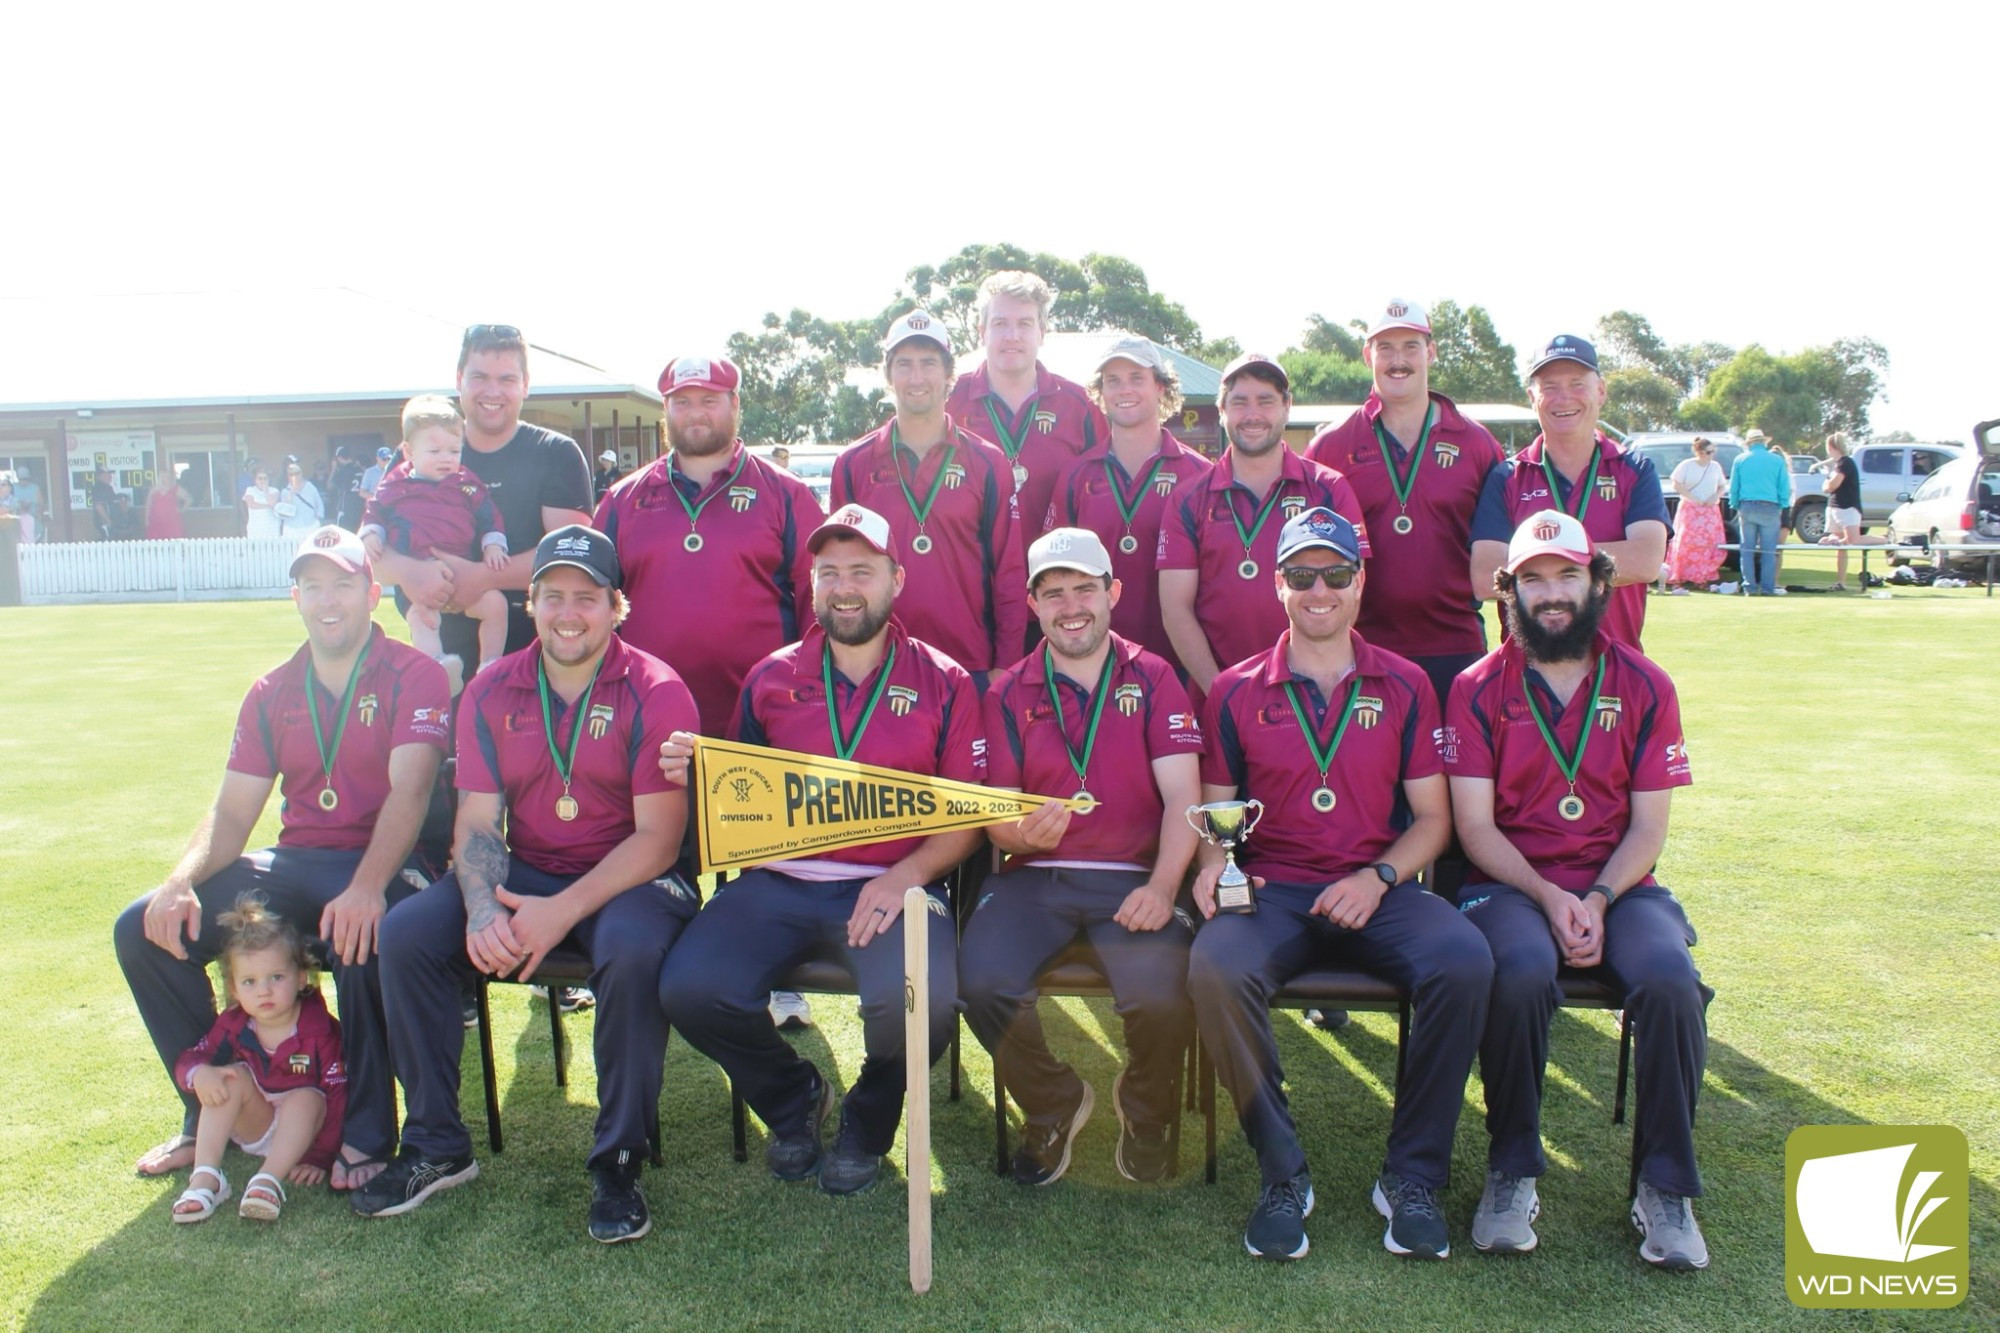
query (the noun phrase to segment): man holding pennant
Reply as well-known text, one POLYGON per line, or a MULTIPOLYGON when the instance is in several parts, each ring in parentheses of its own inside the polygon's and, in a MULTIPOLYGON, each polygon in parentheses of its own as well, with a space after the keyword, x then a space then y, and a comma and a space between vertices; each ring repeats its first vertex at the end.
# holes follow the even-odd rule
POLYGON ((650 1229, 650 1211, 638 1184, 661 1087, 667 1028, 657 1004, 657 977, 669 950, 699 904, 693 887, 667 872, 680 848, 688 810, 687 793, 662 775, 655 755, 668 734, 698 726, 695 701, 669 666, 613 634, 628 611, 616 550, 605 534, 573 524, 546 534, 536 548, 527 599, 538 641, 481 673, 463 695, 458 733, 458 808, 452 871, 393 911, 383 927, 384 993, 408 1113, 402 1154, 352 1201, 363 1216, 395 1216, 479 1174, 459 1107, 460 981, 473 971, 527 981, 553 949, 566 943, 590 955, 598 1013, 593 1032, 600 1107, 588 1164, 594 1183, 587 1232, 603 1244, 637 1240, 650 1229))
MULTIPOLYGON (((695 920, 659 979, 659 1000, 674 1028, 719 1064, 771 1132, 766 1164, 779 1180, 817 1179, 828 1194, 852 1194, 873 1185, 900 1120, 904 1090, 903 930, 920 926, 930 932, 929 1060, 946 1050, 955 1021, 957 976, 953 921, 939 880, 980 841, 976 829, 956 830, 818 849, 755 867, 724 886, 695 920), (836 1102, 832 1083, 779 1037, 765 1006, 769 990, 793 965, 821 952, 841 958, 855 975, 863 1012, 866 1060, 846 1098, 831 1151, 822 1152, 821 1131, 836 1102), (922 924, 903 919, 905 890, 928 885, 930 911, 922 924)), ((905 580, 896 537, 882 514, 847 503, 818 527, 809 539, 816 623, 799 643, 777 650, 751 670, 732 732, 742 742, 973 783, 987 772, 978 696, 966 671, 945 654, 906 633, 891 611, 905 580)), ((686 764, 696 737, 677 734, 660 753, 660 768, 672 774, 686 764)), ((845 807, 822 801, 817 819, 844 819, 845 807)))
POLYGON ((1559 1000, 1557 965, 1607 969, 1625 990, 1636 1039, 1636 1198, 1632 1212, 1647 1262, 1677 1270, 1704 1268, 1709 1256, 1690 1203, 1702 1190, 1692 1139, 1692 1122, 1706 1057, 1705 1009, 1710 996, 1689 954, 1694 934, 1679 903, 1651 874, 1665 841, 1672 790, 1692 782, 1675 690, 1662 669, 1603 631, 1616 577, 1612 562, 1572 515, 1553 509, 1530 515, 1514 533, 1495 589, 1510 613, 1509 640, 1458 678, 1449 702, 1445 752, 1459 836, 1472 865, 1462 897, 1464 915, 1489 940, 1495 964, 1493 997, 1480 1053, 1491 1137, 1487 1183, 1471 1231, 1481 1251, 1516 1253, 1536 1248, 1537 1179, 1547 1168, 1538 1125, 1551 1018, 1559 1000))
POLYGON ((1393 1254, 1442 1259, 1451 1251, 1437 1196, 1447 1183, 1453 1135, 1492 986, 1492 960, 1483 938, 1443 900, 1423 890, 1413 878, 1445 845, 1451 822, 1434 691, 1418 666, 1368 643, 1352 629, 1365 586, 1358 533, 1346 518, 1316 507, 1285 524, 1277 544, 1274 583, 1288 625, 1275 646, 1221 673, 1206 701, 1203 798, 1210 803, 1255 798, 1266 807, 1241 859, 1255 891, 1252 911, 1218 912, 1215 891, 1222 853, 1205 843, 1194 889, 1197 906, 1211 919, 1196 938, 1188 974, 1199 1028, 1259 1162, 1264 1186, 1243 1238, 1253 1256, 1279 1260, 1301 1258, 1309 1248, 1303 1222, 1315 1205, 1311 1178, 1288 1106, 1268 1009, 1269 998, 1290 978, 1322 961, 1353 963, 1390 979, 1410 998, 1413 1014, 1384 1163, 1370 1197, 1388 1223, 1383 1242, 1393 1254))
POLYGON ((1022 1105, 1027 1120, 1012 1174, 1021 1185, 1053 1184, 1069 1166, 1072 1144, 1095 1106, 1094 1090, 1049 1051, 1036 1012, 1035 978, 1060 951, 1079 937, 1087 940, 1108 976, 1131 1057, 1112 1094, 1121 1130, 1115 1161, 1121 1174, 1135 1181, 1162 1181, 1170 1169, 1168 1127, 1175 1113, 1176 1072, 1193 1024, 1184 978, 1193 922, 1173 904, 1198 840, 1184 812, 1199 799, 1202 736, 1184 690, 1169 664, 1109 629, 1122 590, 1104 543, 1091 531, 1058 526, 1029 548, 1029 601, 1045 638, 1033 653, 996 678, 985 701, 991 785, 1074 799, 1082 809, 1052 803, 988 831, 993 844, 1009 855, 1007 870, 987 882, 965 934, 960 965, 969 1021, 994 1058, 1000 1080, 1022 1105))

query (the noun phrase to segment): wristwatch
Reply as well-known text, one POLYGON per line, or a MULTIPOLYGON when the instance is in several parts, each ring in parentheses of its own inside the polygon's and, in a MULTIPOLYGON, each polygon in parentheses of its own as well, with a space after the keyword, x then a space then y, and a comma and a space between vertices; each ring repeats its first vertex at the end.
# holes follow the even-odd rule
POLYGON ((1387 861, 1375 863, 1373 867, 1374 873, 1382 880, 1386 888, 1393 888, 1400 882, 1395 870, 1387 861))
POLYGON ((1600 883, 1589 887, 1581 897, 1585 900, 1593 894, 1601 894, 1606 900, 1607 908, 1615 902, 1617 896, 1606 886, 1600 883))

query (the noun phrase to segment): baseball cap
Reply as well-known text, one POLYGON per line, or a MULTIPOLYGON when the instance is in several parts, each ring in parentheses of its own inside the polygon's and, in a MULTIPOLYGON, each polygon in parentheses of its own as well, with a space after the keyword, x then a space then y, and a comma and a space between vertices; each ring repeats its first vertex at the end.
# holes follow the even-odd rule
POLYGON ((606 450, 599 455, 599 461, 608 464, 615 464, 618 460, 618 456, 614 451, 606 450))
POLYGON ((1398 329, 1410 329, 1429 335, 1432 331, 1425 307, 1401 298, 1393 298, 1375 318, 1368 329, 1366 337, 1372 339, 1382 333, 1398 329))
POLYGON ((1277 561, 1282 564, 1301 551, 1326 548, 1356 564, 1361 560, 1358 535, 1352 524, 1340 514, 1326 507, 1312 507, 1287 522, 1281 530, 1277 550, 1277 561))
POLYGON ((395 450, 386 446, 381 446, 375 452, 376 458, 380 461, 387 461, 391 459, 395 456, 395 450))
POLYGON ((927 339, 939 346, 949 357, 952 353, 948 337, 941 322, 920 307, 908 312, 893 322, 881 343, 881 350, 887 355, 903 342, 915 337, 927 339))
POLYGON ((335 525, 322 525, 311 532, 300 542, 290 566, 289 577, 297 577, 301 564, 313 557, 325 558, 346 572, 370 573, 370 564, 361 539, 357 534, 335 525))
POLYGON ((1220 382, 1225 392, 1238 375, 1253 366, 1265 367, 1275 375, 1283 392, 1290 393, 1289 375, 1274 358, 1260 352, 1246 352, 1231 361, 1224 371, 1220 382))
POLYGON ((1031 544, 1027 555, 1028 585, 1031 589, 1042 574, 1051 569, 1073 570, 1092 576, 1109 576, 1112 570, 1111 558, 1101 539, 1091 530, 1073 527, 1060 527, 1050 530, 1031 544))
POLYGON ((1527 373, 1531 377, 1548 364, 1565 360, 1576 362, 1593 371, 1599 371, 1598 357, 1593 344, 1575 335, 1556 334, 1531 364, 1527 373))
POLYGON ((897 558, 895 538, 887 520, 877 512, 857 504, 848 504, 837 510, 820 524, 809 537, 807 548, 809 553, 816 554, 826 541, 838 536, 855 537, 893 560, 897 558))
POLYGON ((1157 345, 1147 338, 1133 336, 1120 338, 1106 348, 1096 363, 1096 369, 1101 370, 1113 360, 1127 360, 1143 367, 1157 371, 1165 370, 1165 357, 1157 345))
POLYGON ((615 547, 609 536, 585 525, 571 524, 554 530, 545 535, 536 547, 532 578, 538 581, 549 569, 564 566, 580 569, 601 587, 616 588, 621 585, 622 575, 615 547))
POLYGON ((1529 515, 1516 529, 1509 542, 1505 569, 1511 574, 1528 561, 1543 555, 1555 555, 1580 565, 1589 565, 1593 552, 1591 541, 1581 522, 1572 515, 1557 509, 1545 509, 1529 515))
POLYGON ((681 357, 670 361, 659 378, 658 387, 664 397, 683 389, 694 388, 733 393, 739 389, 741 378, 739 369, 726 358, 681 357))

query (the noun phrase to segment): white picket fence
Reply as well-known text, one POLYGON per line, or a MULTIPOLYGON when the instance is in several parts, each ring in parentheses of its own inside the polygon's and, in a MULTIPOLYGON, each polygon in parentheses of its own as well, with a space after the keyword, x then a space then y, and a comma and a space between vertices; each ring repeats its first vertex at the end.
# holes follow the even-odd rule
POLYGON ((297 545, 296 538, 236 538, 222 538, 39 544, 20 548, 23 602, 29 605, 157 601, 244 600, 283 597, 290 585, 289 566, 297 545))

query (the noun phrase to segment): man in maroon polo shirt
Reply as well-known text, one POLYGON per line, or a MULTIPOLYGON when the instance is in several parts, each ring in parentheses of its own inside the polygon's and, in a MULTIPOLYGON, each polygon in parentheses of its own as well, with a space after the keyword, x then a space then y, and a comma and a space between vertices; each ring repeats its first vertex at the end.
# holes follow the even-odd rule
POLYGON ((1049 525, 1045 515, 1061 474, 1070 463, 1105 440, 1110 431, 1104 413, 1081 386, 1049 371, 1038 359, 1055 295, 1044 279, 1023 270, 991 273, 981 284, 976 327, 985 355, 982 365, 955 383, 946 407, 955 422, 997 446, 1007 455, 1019 503, 1024 546, 1049 525))
POLYGON ((1158 560, 1159 597, 1165 629, 1197 695, 1207 691, 1219 671, 1266 649, 1285 628, 1283 605, 1264 596, 1275 563, 1279 529, 1307 509, 1322 506, 1340 513, 1355 527, 1361 558, 1369 555, 1369 539, 1360 505, 1350 485, 1336 472, 1293 454, 1283 443, 1291 402, 1288 374, 1272 357, 1246 352, 1225 369, 1218 404, 1229 447, 1203 483, 1186 491, 1162 525, 1158 560))
POLYGON ((1651 874, 1665 841, 1672 790, 1692 782, 1674 686, 1658 665, 1600 631, 1615 580, 1612 562, 1571 515, 1550 508, 1525 519, 1511 540, 1497 590, 1509 611, 1510 639, 1457 679, 1449 704, 1444 749, 1459 837, 1473 865, 1462 897, 1464 914, 1489 940, 1495 965, 1492 1001, 1480 1051, 1491 1138, 1488 1179, 1471 1231, 1477 1249, 1521 1253, 1536 1247, 1537 1179, 1545 1170, 1539 1116, 1551 1017, 1559 1001, 1558 963, 1581 969, 1603 968, 1626 995, 1626 1017, 1635 1030, 1637 1195, 1632 1211, 1646 1261, 1668 1268, 1703 1268, 1709 1256, 1689 1201, 1702 1193, 1691 1127, 1705 1064, 1707 989, 1689 955, 1694 933, 1678 901, 1651 874))
MULTIPOLYGON (((940 880, 981 840, 976 829, 847 845, 754 867, 719 889, 671 957, 659 983, 660 1002, 675 1030, 718 1063, 770 1131, 766 1165, 782 1181, 817 1177, 824 1192, 850 1195, 874 1185, 901 1118, 904 1089, 903 894, 913 884, 929 887, 929 1060, 944 1053, 956 1023, 957 973, 953 922, 940 880), (779 1037, 766 1009, 767 991, 795 965, 819 953, 839 957, 855 976, 863 1016, 865 1060, 844 1101, 832 1149, 823 1153, 819 1136, 836 1098, 828 1078, 779 1037)), ((816 623, 800 643, 777 650, 750 672, 734 734, 737 740, 968 782, 983 782, 987 771, 978 697, 968 673, 943 654, 907 633, 890 612, 905 583, 896 537, 884 516, 853 504, 840 506, 810 538, 816 623)), ((684 772, 694 737, 672 736, 658 760, 664 772, 684 772)))
POLYGON ((1374 378, 1368 400, 1343 422, 1320 431, 1305 455, 1341 473, 1353 488, 1382 557, 1371 564, 1371 593, 1362 605, 1357 626, 1375 644, 1417 663, 1430 676, 1441 707, 1455 675, 1485 653, 1484 624, 1467 575, 1471 519, 1488 473, 1506 461, 1504 451, 1485 427, 1463 416, 1450 398, 1429 388, 1428 375, 1436 354, 1426 310, 1412 302, 1391 300, 1369 328, 1362 352, 1374 378))
POLYGON ((362 1216, 396 1216, 479 1173, 458 1104, 460 979, 472 972, 529 980, 553 948, 568 946, 589 955, 599 1012, 593 1030, 599 1109, 588 1167, 594 1179, 587 1231, 603 1244, 636 1240, 650 1229, 650 1213, 638 1182, 659 1099, 667 1028, 656 999, 660 965, 699 903, 693 887, 668 872, 680 847, 688 807, 686 791, 663 777, 656 755, 669 734, 699 725, 693 698, 672 668, 617 638, 613 630, 627 612, 616 551, 603 533, 572 525, 547 534, 536 548, 529 598, 539 640, 478 675, 463 695, 458 733, 458 810, 453 870, 393 911, 383 927, 384 995, 407 1112, 403 1149, 393 1164, 352 1199, 362 1216))
MULTIPOLYGON (((257 892, 307 939, 321 939, 331 956, 349 1070, 346 1124, 332 1185, 345 1191, 368 1180, 395 1149, 397 1133, 376 943, 385 911, 414 891, 399 872, 418 874, 411 857, 449 735, 449 695, 444 669, 408 645, 387 638, 370 618, 381 596, 359 537, 329 525, 306 536, 291 566, 294 600, 308 640, 290 660, 254 683, 240 710, 220 792, 164 884, 127 907, 114 926, 115 948, 146 1027, 167 1069, 203 1037, 216 1013, 206 965, 218 956, 227 933, 216 921, 244 891, 257 892), (282 794, 276 847, 242 854, 275 783, 282 794)), ((139 1161, 141 1175, 161 1175, 192 1164, 197 1103, 184 1089, 184 1128, 139 1161)))
POLYGON ((1094 531, 1112 554, 1113 572, 1123 587, 1113 611, 1112 630, 1178 668, 1180 664, 1161 617, 1157 571, 1160 527, 1179 499, 1207 477, 1213 464, 1177 440, 1162 424, 1181 409, 1180 385, 1171 362, 1157 345, 1144 338, 1122 338, 1106 348, 1088 392, 1101 404, 1109 422, 1109 439, 1069 465, 1057 484, 1044 526, 1076 526, 1094 531))
POLYGON ((1053 1184, 1069 1166, 1072 1144, 1095 1106, 1093 1089, 1050 1052, 1037 1016, 1036 978, 1056 955, 1078 939, 1086 941, 1109 979, 1130 1059, 1112 1091, 1121 1131, 1114 1161, 1127 1180, 1164 1180, 1171 1166, 1168 1129, 1175 1112, 1176 1075, 1193 1023, 1185 982, 1193 922, 1173 904, 1198 839, 1183 813, 1199 800, 1202 735, 1184 690, 1168 663, 1111 631, 1121 588, 1104 542, 1087 530, 1057 526, 1029 548, 1029 598, 1045 638, 1035 651, 993 680, 985 705, 990 785, 1065 799, 1089 792, 1096 804, 1086 812, 1051 803, 1016 822, 989 827, 990 840, 1009 857, 1005 871, 987 882, 961 943, 961 988, 972 1029, 993 1055, 1000 1081, 1022 1106, 1026 1120, 1012 1175, 1023 1185, 1053 1184))
POLYGON ((903 560, 897 616, 910 633, 968 670, 982 690, 988 673, 1013 661, 1024 643, 1027 615, 1018 591, 1024 580, 1022 535, 1011 468, 1000 449, 962 428, 944 408, 955 364, 944 327, 925 311, 913 310, 893 323, 883 343, 885 371, 896 406, 894 418, 844 451, 833 466, 830 507, 859 504, 887 518, 903 560))
POLYGON ((1218 912, 1215 891, 1222 853, 1205 842, 1193 893, 1208 922, 1195 939, 1188 976, 1200 1031, 1259 1162, 1264 1188, 1243 1235, 1246 1249, 1262 1259, 1297 1259, 1309 1249, 1303 1222, 1314 1206, 1311 1178, 1286 1099, 1267 1003, 1278 988, 1316 963, 1336 960, 1380 973, 1410 997, 1412 1018, 1383 1167, 1371 1195, 1376 1210, 1389 1220, 1384 1246, 1397 1255, 1447 1258, 1450 1239, 1436 1198, 1447 1182, 1453 1137, 1492 982, 1492 958, 1477 930, 1412 878, 1445 844, 1452 816, 1438 748, 1438 710, 1429 682, 1416 666, 1367 642, 1352 629, 1365 588, 1359 532, 1332 510, 1314 507, 1285 525, 1277 549, 1274 582, 1288 622, 1274 646, 1220 673, 1205 705, 1204 801, 1258 800, 1265 810, 1238 856, 1255 889, 1254 912, 1218 912))
POLYGON ((1513 532, 1529 515, 1553 507, 1575 516, 1614 564, 1618 583, 1603 625, 1608 636, 1639 650, 1647 586, 1658 578, 1670 525, 1657 472, 1645 456, 1625 452, 1596 429, 1607 392, 1593 344, 1573 335, 1557 334, 1529 367, 1528 392, 1543 432, 1509 464, 1488 474, 1473 518, 1470 581, 1477 597, 1493 598, 1493 573, 1500 567, 1513 532))

